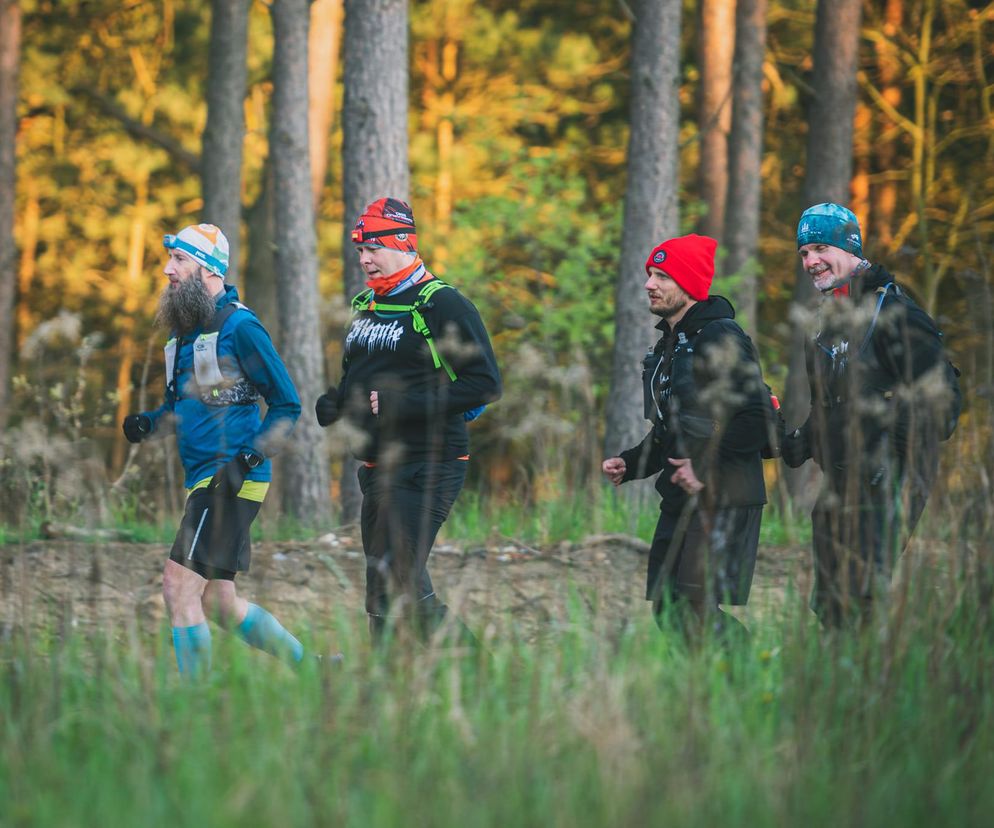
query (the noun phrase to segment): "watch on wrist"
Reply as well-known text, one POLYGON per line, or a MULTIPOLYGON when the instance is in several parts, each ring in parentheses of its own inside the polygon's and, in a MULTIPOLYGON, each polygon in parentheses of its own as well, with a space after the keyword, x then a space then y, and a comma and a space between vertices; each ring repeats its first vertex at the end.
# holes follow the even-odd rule
POLYGON ((241 453, 241 459, 244 465, 250 470, 252 470, 256 468, 264 462, 264 458, 256 453, 249 451, 241 453))

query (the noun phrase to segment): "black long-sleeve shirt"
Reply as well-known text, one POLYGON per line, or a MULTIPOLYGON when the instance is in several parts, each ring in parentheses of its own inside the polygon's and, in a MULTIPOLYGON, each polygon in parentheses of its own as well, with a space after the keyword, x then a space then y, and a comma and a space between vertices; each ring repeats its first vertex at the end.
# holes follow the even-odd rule
POLYGON ((680 511, 689 496, 669 479, 675 470, 667 458, 690 458, 697 478, 705 484, 701 500, 714 508, 764 505, 766 496, 760 452, 768 437, 769 398, 751 340, 733 320, 734 310, 724 297, 715 296, 694 304, 673 329, 665 320, 657 326, 663 333, 645 367, 647 374, 647 413, 654 426, 640 444, 619 454, 626 464, 625 480, 644 478, 660 472, 655 485, 662 497, 662 509, 672 512, 680 511))
POLYGON ((376 304, 398 306, 414 305, 425 281, 388 297, 376 296, 369 309, 356 314, 345 338, 342 381, 339 387, 339 407, 350 424, 350 448, 357 459, 376 463, 388 451, 394 461, 449 460, 469 455, 469 439, 464 413, 501 397, 501 376, 487 332, 475 306, 452 287, 437 290, 420 310, 438 350, 457 376, 453 382, 443 368, 435 368, 426 337, 415 329, 411 313, 377 310, 376 304), (378 392, 379 415, 372 415, 369 398, 372 391, 378 392))

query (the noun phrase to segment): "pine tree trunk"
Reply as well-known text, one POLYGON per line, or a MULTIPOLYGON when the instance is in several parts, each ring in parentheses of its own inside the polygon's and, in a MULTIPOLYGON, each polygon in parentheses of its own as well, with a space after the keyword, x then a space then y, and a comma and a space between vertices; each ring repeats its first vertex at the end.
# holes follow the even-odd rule
POLYGON ((632 92, 628 160, 628 182, 625 201, 621 256, 615 296, 615 333, 610 394, 607 402, 605 452, 609 457, 638 443, 647 431, 642 405, 641 359, 657 338, 654 325, 657 320, 650 314, 644 289, 646 256, 656 244, 678 233, 677 170, 679 113, 678 94, 681 9, 680 0, 643 0, 638 4, 632 30, 632 92))
POLYGON ((249 0, 212 0, 212 7, 207 86, 207 120, 203 135, 201 165, 203 200, 202 220, 220 227, 229 241, 229 266, 226 282, 236 283, 239 272, 239 251, 241 212, 241 173, 245 127, 244 110, 247 76, 247 49, 249 0))
POLYGON ((733 61, 735 42, 736 0, 699 0, 698 59, 700 78, 698 125, 700 137, 700 154, 698 174, 700 197, 707 211, 699 223, 699 232, 722 242, 728 185, 729 141, 732 120, 733 80, 733 61))
MULTIPOLYGON (((347 303, 365 285, 351 239, 352 224, 366 205, 379 197, 392 196, 408 200, 410 183, 408 159, 408 0, 345 0, 343 136, 343 186, 344 208, 343 231, 344 290, 347 303)), ((341 506, 343 523, 357 520, 360 500, 353 461, 345 459, 341 483, 341 506)))
POLYGON ((312 411, 314 399, 321 393, 324 376, 318 310, 317 259, 308 145, 308 49, 309 0, 274 0, 271 9, 274 29, 273 96, 270 147, 274 175, 276 250, 282 342, 281 352, 302 400, 303 412, 283 455, 283 512, 307 524, 325 520, 329 513, 329 476, 324 432, 318 425, 312 411))
POLYGON ((17 273, 16 268, 17 256, 13 232, 16 179, 16 151, 18 80, 20 41, 20 8, 17 0, 0 0, 0 429, 4 428, 8 419, 10 381, 14 356, 13 352, 14 328, 13 320, 17 273))
POLYGON ((729 152, 729 182, 724 234, 724 243, 727 251, 724 272, 738 277, 732 296, 737 320, 749 331, 755 330, 757 316, 757 253, 760 228, 762 147, 763 143, 763 107, 762 88, 763 64, 765 56, 767 0, 739 0, 737 8, 733 113, 729 152))
POLYGON ((334 120, 334 95, 342 28, 343 0, 314 0, 311 9, 311 27, 309 35, 309 76, 310 118, 309 131, 312 189, 314 206, 317 211, 326 176, 328 161, 328 140, 334 120))
MULTIPOLYGON (((861 17, 861 0, 819 0, 816 15, 813 76, 813 95, 808 114, 809 127, 805 178, 803 190, 803 208, 826 201, 844 204, 849 203, 852 169, 854 116, 857 97, 856 78, 861 17)), ((785 409, 785 417, 790 428, 806 420, 810 401, 804 356, 804 340, 808 333, 804 325, 794 321, 791 330, 785 409)), ((795 270, 795 287, 791 309, 807 307, 816 294, 810 280, 798 261, 795 270)), ((787 473, 789 491, 794 498, 811 489, 811 463, 787 473)), ((804 315, 792 312, 790 318, 795 320, 804 315)))
MULTIPOLYGON (((904 21, 903 0, 886 0, 883 31, 887 39, 878 41, 875 45, 877 57, 880 90, 882 98, 895 109, 899 111, 902 101, 902 81, 904 70, 895 40, 903 30, 904 21)), ((898 205, 898 182, 889 176, 873 186, 871 193, 872 211, 872 232, 878 251, 893 253, 894 223, 898 205)), ((894 171, 898 152, 898 142, 894 137, 883 141, 882 136, 893 127, 890 116, 878 108, 876 115, 877 132, 882 138, 874 142, 875 168, 879 171, 894 171)))

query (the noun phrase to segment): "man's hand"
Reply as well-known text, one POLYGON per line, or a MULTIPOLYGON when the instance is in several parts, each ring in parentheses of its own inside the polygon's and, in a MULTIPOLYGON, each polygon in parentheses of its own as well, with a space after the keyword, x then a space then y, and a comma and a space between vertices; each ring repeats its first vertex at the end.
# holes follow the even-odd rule
POLYGON ((320 426, 326 427, 334 423, 339 419, 340 413, 338 402, 338 389, 334 386, 330 386, 325 393, 319 396, 315 404, 315 413, 320 426))
POLYGON ((152 424, 150 418, 143 414, 132 414, 125 417, 122 424, 123 432, 127 440, 131 443, 135 444, 140 443, 143 439, 151 434, 152 428, 152 424))
POLYGON ((812 456, 812 450, 808 422, 790 433, 784 439, 781 446, 781 457, 787 466, 793 468, 798 468, 808 459, 812 456))
POLYGON ((688 494, 695 494, 699 492, 704 488, 704 484, 698 479, 694 471, 690 458, 668 458, 668 462, 677 468, 669 480, 679 486, 688 494))
POLYGON ((373 414, 378 416, 379 410, 378 391, 372 391, 369 398, 371 410, 373 414))
POLYGON ((210 491, 221 497, 233 497, 237 496, 250 469, 250 457, 255 466, 262 462, 262 458, 258 455, 248 452, 240 452, 217 471, 207 486, 210 491))
POLYGON ((603 461, 602 466, 602 471, 611 483, 616 486, 621 484, 627 469, 626 461, 619 457, 612 457, 603 461))

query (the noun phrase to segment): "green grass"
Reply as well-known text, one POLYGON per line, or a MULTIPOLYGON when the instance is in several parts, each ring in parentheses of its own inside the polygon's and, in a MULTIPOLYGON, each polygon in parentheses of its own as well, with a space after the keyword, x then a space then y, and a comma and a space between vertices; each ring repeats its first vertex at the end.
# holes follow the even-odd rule
POLYGON ((992 719, 991 616, 965 604, 953 613, 922 590, 923 612, 889 625, 881 635, 824 637, 807 616, 769 617, 754 629, 751 642, 733 651, 709 642, 694 652, 646 622, 620 630, 579 611, 529 644, 518 636, 512 619, 496 619, 490 659, 433 650, 399 650, 389 660, 367 650, 364 632, 343 615, 329 633, 350 657, 338 672, 292 671, 216 632, 213 674, 199 687, 180 683, 166 638, 123 629, 100 635, 4 635, 0 645, 0 824, 24 826, 131 825, 555 826, 986 825, 994 802, 994 723, 992 719))
MULTIPOLYGON (((525 509, 519 504, 488 501, 471 492, 462 492, 443 528, 443 538, 469 544, 480 544, 507 539, 529 544, 542 545, 564 541, 579 542, 589 535, 609 533, 629 534, 648 541, 652 536, 659 514, 658 501, 653 498, 639 509, 609 492, 596 491, 592 494, 568 495, 552 500, 542 500, 525 509)), ((172 543, 181 516, 156 523, 136 520, 131 513, 120 512, 111 525, 89 527, 94 538, 110 531, 116 540, 140 543, 172 543)), ((806 543, 811 539, 809 522, 790 515, 782 516, 770 505, 765 508, 761 533, 761 543, 773 545, 806 543)), ((256 541, 276 541, 312 538, 335 527, 311 527, 291 518, 263 516, 252 525, 252 538, 256 541)), ((43 538, 39 522, 35 521, 23 528, 0 524, 0 543, 22 543, 43 538)))
MULTIPOLYGON (((446 539, 470 543, 479 543, 507 539, 540 546, 561 541, 580 542, 590 535, 619 533, 635 536, 648 542, 652 537, 659 515, 659 500, 653 496, 640 509, 607 490, 596 490, 591 494, 540 501, 524 510, 519 504, 483 500, 471 492, 464 492, 457 501, 442 531, 446 539)), ((791 514, 785 516, 768 504, 764 511, 760 540, 762 544, 775 545, 806 544, 810 542, 810 521, 791 514)))

